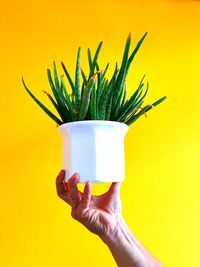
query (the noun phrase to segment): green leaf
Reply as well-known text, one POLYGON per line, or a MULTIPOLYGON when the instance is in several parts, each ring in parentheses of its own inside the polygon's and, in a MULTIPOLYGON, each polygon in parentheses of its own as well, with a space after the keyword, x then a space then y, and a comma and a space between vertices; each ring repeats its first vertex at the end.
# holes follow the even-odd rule
POLYGON ((97 63, 98 57, 102 46, 103 42, 101 41, 98 46, 95 53, 92 64, 93 64, 93 74, 97 63))
POLYGON ((97 88, 96 92, 97 96, 97 108, 99 103, 99 102, 102 92, 104 85, 106 81, 106 80, 104 76, 105 76, 105 71, 104 73, 101 71, 100 70, 98 63, 96 64, 97 72, 97 88))
POLYGON ((65 99, 64 97, 62 88, 59 81, 57 70, 55 61, 53 62, 54 68, 54 75, 55 87, 57 94, 57 99, 60 106, 62 106, 63 111, 65 111, 65 99))
POLYGON ((91 119, 94 120, 98 119, 97 118, 97 106, 96 99, 97 101, 96 96, 96 89, 94 85, 92 88, 91 96, 90 107, 90 109, 91 119))
POLYGON ((51 118, 59 125, 63 124, 63 122, 58 118, 47 108, 33 95, 26 85, 24 80, 22 76, 22 82, 25 88, 28 93, 32 98, 43 110, 47 115, 51 118))
POLYGON ((130 48, 131 40, 131 36, 129 33, 129 35, 126 42, 123 55, 122 63, 120 69, 121 72, 123 73, 125 69, 127 64, 128 56, 130 48))
POLYGON ((59 98, 58 93, 56 89, 52 78, 50 69, 47 69, 47 74, 49 83, 54 96, 57 102, 58 104, 59 102, 59 98))
POLYGON ((100 87, 102 86, 103 78, 102 72, 100 72, 100 69, 98 63, 97 65, 97 93, 96 91, 97 97, 98 102, 99 100, 99 95, 100 87))
POLYGON ((83 80, 81 91, 81 99, 83 97, 85 88, 87 84, 87 78, 83 70, 81 68, 81 73, 83 80))
POLYGON ((117 121, 122 122, 126 121, 129 118, 136 113, 143 103, 144 101, 144 99, 140 99, 137 103, 135 103, 131 106, 129 108, 125 113, 124 115, 119 118, 121 119, 117 119, 117 121))
POLYGON ((87 83, 87 78, 83 70, 81 68, 81 73, 83 80, 83 84, 86 85, 87 83))
POLYGON ((97 48, 93 59, 92 58, 90 49, 88 47, 88 59, 90 70, 89 76, 88 79, 89 79, 93 76, 95 71, 95 67, 97 67, 98 63, 97 65, 97 60, 102 46, 103 42, 101 41, 98 46, 97 48))
POLYGON ((109 66, 109 64, 108 62, 105 68, 102 72, 104 72, 102 74, 102 78, 104 78, 109 66))
POLYGON ((124 91, 123 98, 121 103, 121 107, 122 109, 126 101, 127 88, 125 83, 124 85, 124 91))
POLYGON ((121 105, 120 104, 123 93, 123 89, 122 89, 118 99, 114 114, 114 118, 116 121, 117 116, 118 116, 121 105))
POLYGON ((162 102, 166 99, 166 96, 165 96, 161 98, 152 104, 151 106, 154 107, 161 103, 162 102))
POLYGON ((115 90, 113 97, 113 103, 112 107, 113 117, 115 117, 116 113, 117 106, 119 102, 118 101, 121 94, 122 89, 123 90, 126 74, 127 63, 131 40, 130 35, 129 35, 126 42, 124 50, 122 62, 117 79, 116 83, 115 90))
MULTIPOLYGON (((127 52, 125 53, 124 51, 123 64, 123 69, 121 66, 120 72, 118 77, 118 81, 116 85, 116 91, 114 97, 114 101, 112 109, 113 115, 114 113, 113 117, 117 116, 116 115, 117 106, 119 102, 119 98, 123 89, 123 84, 124 86, 125 79, 128 73, 129 68, 136 54, 145 38, 147 34, 146 32, 137 44, 134 50, 129 58, 126 57, 128 57, 128 53, 127 52)), ((126 42, 125 50, 129 51, 129 47, 127 43, 126 42)))
POLYGON ((80 109, 79 118, 77 119, 81 120, 84 120, 87 114, 89 106, 90 100, 90 96, 92 91, 93 85, 94 87, 95 79, 93 78, 89 80, 85 89, 84 94, 81 100, 81 105, 80 109))
POLYGON ((165 96, 161 98, 152 104, 150 105, 148 105, 143 108, 142 109, 141 111, 136 114, 132 116, 126 121, 124 122, 128 125, 132 124, 134 122, 141 116, 145 113, 147 112, 162 102, 166 99, 166 96, 165 96))
POLYGON ((102 92, 102 88, 104 85, 106 80, 105 75, 109 66, 109 62, 106 66, 104 70, 100 70, 98 63, 96 63, 97 75, 97 91, 96 89, 97 93, 96 92, 97 96, 97 103, 99 103, 99 100, 102 92))
POLYGON ((63 108, 58 105, 57 104, 50 94, 44 90, 43 91, 48 97, 55 108, 60 116, 63 122, 67 122, 71 121, 71 116, 68 115, 70 115, 68 110, 66 108, 63 113, 63 108))
POLYGON ((113 95, 113 91, 111 90, 110 98, 109 98, 106 109, 105 116, 105 120, 111 120, 111 111, 112 103, 113 95))
POLYGON ((81 99, 80 84, 80 57, 81 49, 79 46, 77 56, 76 66, 75 77, 75 92, 76 104, 75 102, 76 106, 76 110, 79 111, 80 107, 81 99))
POLYGON ((58 76, 57 72, 56 65, 55 61, 53 61, 54 73, 54 75, 55 87, 58 93, 59 95, 60 93, 60 88, 58 76))
POLYGON ((105 119, 107 120, 111 120, 109 119, 113 120, 112 115, 111 117, 112 106, 114 91, 115 85, 117 78, 118 71, 117 64, 116 65, 113 76, 112 77, 109 83, 110 90, 111 90, 107 105, 105 113, 105 119))
POLYGON ((102 94, 99 104, 99 115, 100 119, 105 120, 107 117, 107 107, 110 97, 112 93, 112 89, 114 81, 114 79, 113 79, 110 81, 112 82, 105 86, 105 87, 102 94))
POLYGON ((143 96, 140 98, 141 93, 142 95, 142 90, 136 98, 135 101, 131 102, 130 103, 126 110, 125 111, 123 115, 123 117, 121 114, 119 122, 120 121, 124 121, 129 114, 132 113, 134 114, 137 110, 143 103, 145 98, 148 91, 149 84, 147 82, 147 87, 145 92, 143 96))
POLYGON ((135 115, 131 116, 130 117, 129 119, 125 121, 125 124, 129 125, 136 121, 138 118, 148 111, 151 106, 152 105, 149 105, 145 106, 145 107, 141 109, 142 110, 135 115))
POLYGON ((66 104, 69 110, 72 120, 75 121, 76 119, 76 115, 75 110, 72 103, 71 102, 70 98, 65 85, 64 81, 64 77, 62 75, 61 77, 61 86, 64 92, 66 101, 66 104))
POLYGON ((119 113, 117 117, 116 118, 117 121, 121 121, 122 117, 125 116, 125 115, 132 105, 133 106, 135 104, 141 95, 143 86, 144 85, 143 82, 145 75, 144 75, 141 80, 136 91, 135 92, 131 97, 130 99, 126 101, 126 102, 123 106, 119 111, 119 113))
POLYGON ((88 51, 88 60, 89 64, 90 72, 88 79, 89 79, 94 75, 93 62, 90 49, 88 47, 87 53, 88 51))
POLYGON ((65 66, 63 62, 61 62, 62 67, 67 78, 71 87, 73 93, 75 90, 75 86, 73 81, 70 75, 65 66))
POLYGON ((104 88, 108 85, 108 81, 105 77, 104 79, 100 81, 99 89, 98 87, 97 90, 97 104, 98 106, 100 101, 104 88))
POLYGON ((59 84, 58 73, 57 75, 56 65, 54 61, 54 76, 55 86, 52 79, 51 73, 49 69, 47 69, 48 79, 53 93, 57 103, 59 107, 63 114, 67 113, 65 111, 65 101, 63 93, 61 88, 59 84))
POLYGON ((126 76, 128 72, 131 64, 135 56, 138 51, 144 40, 147 35, 147 31, 142 37, 137 44, 135 48, 131 54, 129 58, 127 63, 126 74, 126 76))
POLYGON ((100 97, 98 106, 98 110, 99 118, 100 120, 104 120, 105 114, 104 116, 105 112, 105 109, 107 101, 108 95, 108 80, 106 80, 104 87, 102 91, 101 97, 100 97))

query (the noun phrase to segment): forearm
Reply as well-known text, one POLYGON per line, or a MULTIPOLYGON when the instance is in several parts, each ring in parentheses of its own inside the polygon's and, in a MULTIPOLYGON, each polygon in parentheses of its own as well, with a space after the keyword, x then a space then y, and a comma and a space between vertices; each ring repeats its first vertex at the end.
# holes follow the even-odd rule
POLYGON ((163 267, 163 265, 148 252, 137 239, 132 233, 125 222, 124 222, 123 218, 120 218, 119 221, 118 225, 114 231, 102 237, 102 239, 108 247, 110 250, 116 262, 119 267, 163 267))

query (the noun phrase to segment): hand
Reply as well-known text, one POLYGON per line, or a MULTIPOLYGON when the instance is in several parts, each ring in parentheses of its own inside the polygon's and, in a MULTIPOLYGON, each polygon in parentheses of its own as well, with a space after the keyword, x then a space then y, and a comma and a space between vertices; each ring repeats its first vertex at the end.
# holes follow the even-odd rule
POLYGON ((72 209, 71 213, 72 217, 80 222, 92 232, 98 235, 103 238, 105 236, 110 234, 115 231, 117 227, 119 219, 121 216, 120 186, 121 184, 118 182, 112 184, 107 192, 99 196, 92 196, 91 193, 92 189, 92 185, 90 182, 86 182, 83 193, 78 190, 77 185, 79 181, 80 177, 78 173, 73 174, 73 176, 66 182, 64 181, 65 171, 61 170, 56 179, 56 184, 57 192, 58 196, 70 205, 72 209))

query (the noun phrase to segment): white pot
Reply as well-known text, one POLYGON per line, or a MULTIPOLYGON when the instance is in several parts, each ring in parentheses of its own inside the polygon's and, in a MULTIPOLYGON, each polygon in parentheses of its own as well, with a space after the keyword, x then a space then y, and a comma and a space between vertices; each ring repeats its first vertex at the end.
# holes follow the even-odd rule
POLYGON ((63 143, 63 168, 65 171, 65 178, 66 182, 75 172, 78 172, 80 176, 80 183, 84 183, 87 181, 91 181, 92 183, 113 182, 122 181, 125 176, 124 142, 124 137, 128 130, 129 126, 123 123, 113 121, 95 120, 86 120, 84 121, 77 121, 63 124, 58 127, 59 131, 60 131, 63 143))

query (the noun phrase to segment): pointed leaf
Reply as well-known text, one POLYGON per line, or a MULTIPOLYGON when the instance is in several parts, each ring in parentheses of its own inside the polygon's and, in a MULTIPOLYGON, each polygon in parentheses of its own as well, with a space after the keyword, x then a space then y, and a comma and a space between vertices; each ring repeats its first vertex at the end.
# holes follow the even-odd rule
POLYGON ((132 105, 137 102, 138 98, 139 97, 140 97, 143 86, 144 85, 143 82, 145 75, 144 75, 141 80, 136 91, 134 93, 129 100, 127 100, 125 104, 121 107, 119 111, 118 117, 117 121, 118 120, 120 121, 122 117, 130 107, 132 105))
POLYGON ((71 121, 69 120, 71 119, 68 115, 67 109, 64 110, 64 114, 63 111, 62 107, 61 107, 58 105, 57 104, 50 94, 44 90, 43 91, 48 97, 55 108, 62 119, 63 122, 71 121))
POLYGON ((92 120, 96 120, 97 118, 97 110, 96 105, 97 107, 96 99, 97 101, 96 96, 96 90, 95 86, 93 86, 91 94, 90 109, 91 118, 92 120))
POLYGON ((113 103, 112 110, 115 117, 116 113, 115 115, 117 107, 117 106, 119 102, 118 101, 123 89, 124 84, 126 75, 126 72, 128 57, 130 47, 131 39, 130 35, 129 35, 126 42, 123 55, 122 63, 120 68, 119 73, 116 84, 115 89, 115 91, 113 97, 113 103))
POLYGON ((95 82, 94 78, 93 78, 89 80, 85 89, 84 94, 81 100, 81 105, 80 109, 79 118, 77 119, 82 120, 84 120, 85 119, 88 112, 89 105, 90 101, 90 97, 92 90, 93 87, 95 82))
POLYGON ((47 115, 51 118, 59 125, 63 124, 63 122, 58 118, 47 108, 34 96, 28 88, 27 85, 26 85, 24 80, 22 76, 22 81, 24 86, 26 90, 32 98, 43 110, 47 115))
POLYGON ((73 93, 75 90, 75 86, 73 81, 70 75, 65 66, 63 62, 61 62, 62 67, 67 78, 71 87, 73 93))
POLYGON ((124 122, 128 125, 132 124, 134 122, 141 116, 145 113, 147 112, 162 102, 166 99, 166 96, 165 96, 161 98, 152 104, 150 105, 145 106, 141 111, 136 114, 132 116, 126 121, 124 122))
POLYGON ((87 53, 88 51, 88 60, 90 71, 90 73, 88 79, 90 79, 94 74, 93 63, 90 49, 88 47, 87 53))
POLYGON ((130 66, 135 56, 143 42, 146 36, 147 36, 147 31, 142 37, 137 44, 135 48, 131 54, 128 60, 126 72, 126 74, 128 73, 130 66))
POLYGON ((76 104, 76 110, 78 111, 80 107, 81 98, 80 85, 80 59, 81 47, 78 48, 77 59, 76 64, 75 79, 75 88, 76 104))
POLYGON ((137 109, 143 104, 145 98, 148 91, 149 84, 147 82, 147 87, 145 92, 144 95, 140 98, 141 93, 142 95, 142 90, 139 94, 135 100, 135 101, 129 103, 129 105, 125 111, 123 115, 121 115, 119 121, 123 121, 127 119, 125 118, 130 115, 129 114, 133 113, 131 112, 136 113, 134 112, 138 110, 137 109))
POLYGON ((64 77, 62 75, 61 80, 61 85, 65 95, 66 103, 70 113, 71 117, 73 121, 76 120, 75 112, 72 102, 71 104, 70 98, 65 85, 64 81, 64 77))

